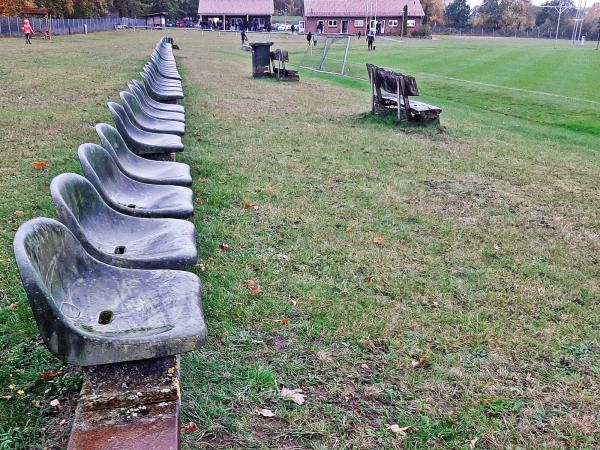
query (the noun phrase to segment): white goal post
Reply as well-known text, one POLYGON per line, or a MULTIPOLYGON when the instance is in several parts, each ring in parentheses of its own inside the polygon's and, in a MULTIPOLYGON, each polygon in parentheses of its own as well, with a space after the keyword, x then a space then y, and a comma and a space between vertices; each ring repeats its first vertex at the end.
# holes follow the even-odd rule
POLYGON ((344 75, 347 69, 348 56, 351 42, 351 36, 338 34, 314 34, 312 42, 309 45, 299 65, 302 68, 319 72, 344 75))

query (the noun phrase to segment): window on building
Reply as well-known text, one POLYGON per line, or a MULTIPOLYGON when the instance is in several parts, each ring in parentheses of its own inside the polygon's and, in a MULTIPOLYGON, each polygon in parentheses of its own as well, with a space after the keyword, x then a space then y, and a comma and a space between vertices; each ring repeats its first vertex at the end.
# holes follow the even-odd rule
POLYGON ((329 20, 328 22, 328 26, 331 27, 337 27, 337 20, 329 20))
POLYGON ((398 25, 398 20, 389 20, 388 22, 388 26, 391 27, 397 27, 398 25))
POLYGON ((354 26, 357 27, 364 27, 364 20, 355 20, 354 22, 354 26))

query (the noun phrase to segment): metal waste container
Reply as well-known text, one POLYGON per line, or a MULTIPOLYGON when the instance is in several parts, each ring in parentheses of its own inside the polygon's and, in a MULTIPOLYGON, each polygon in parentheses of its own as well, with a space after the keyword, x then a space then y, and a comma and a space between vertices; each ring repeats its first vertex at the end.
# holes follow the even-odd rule
POLYGON ((270 63, 270 49, 274 42, 256 42, 249 45, 252 47, 252 55, 253 77, 265 77, 271 76, 270 63))

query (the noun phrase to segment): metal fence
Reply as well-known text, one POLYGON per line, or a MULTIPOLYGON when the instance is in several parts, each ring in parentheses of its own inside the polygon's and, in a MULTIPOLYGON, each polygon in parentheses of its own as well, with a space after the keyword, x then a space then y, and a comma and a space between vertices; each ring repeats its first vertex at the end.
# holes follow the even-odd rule
MULTIPOLYGON (((541 38, 554 39, 556 35, 556 26, 547 26, 533 27, 529 29, 514 30, 508 29, 490 29, 478 27, 471 27, 460 29, 433 25, 430 29, 433 34, 440 34, 466 36, 504 37, 523 38, 541 38)), ((559 39, 571 39, 572 33, 572 27, 565 26, 560 28, 558 36, 559 39)))
MULTIPOLYGON (((144 19, 119 18, 77 19, 64 19, 52 18, 52 35, 66 35, 71 34, 84 33, 87 25, 87 33, 113 30, 118 27, 142 26, 146 24, 144 19)), ((17 17, 6 17, 0 16, 0 37, 9 37, 22 36, 23 18, 17 17)), ((48 28, 48 19, 42 18, 30 18, 29 20, 36 32, 39 31, 45 32, 48 28)))

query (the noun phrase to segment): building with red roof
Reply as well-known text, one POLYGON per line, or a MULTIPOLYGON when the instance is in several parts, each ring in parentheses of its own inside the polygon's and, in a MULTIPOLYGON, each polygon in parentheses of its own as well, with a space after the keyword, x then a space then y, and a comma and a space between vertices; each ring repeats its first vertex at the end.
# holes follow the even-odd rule
POLYGON ((391 35, 400 35, 402 30, 403 11, 405 4, 408 8, 407 21, 407 34, 420 27, 425 14, 419 0, 304 0, 305 30, 313 33, 320 32, 330 34, 366 34, 369 29, 379 30, 378 34, 391 35))
POLYGON ((214 24, 218 24, 219 28, 232 29, 240 29, 243 24, 247 24, 247 28, 251 30, 261 29, 269 26, 271 22, 271 18, 274 13, 274 0, 199 0, 198 14, 201 22, 214 24))

